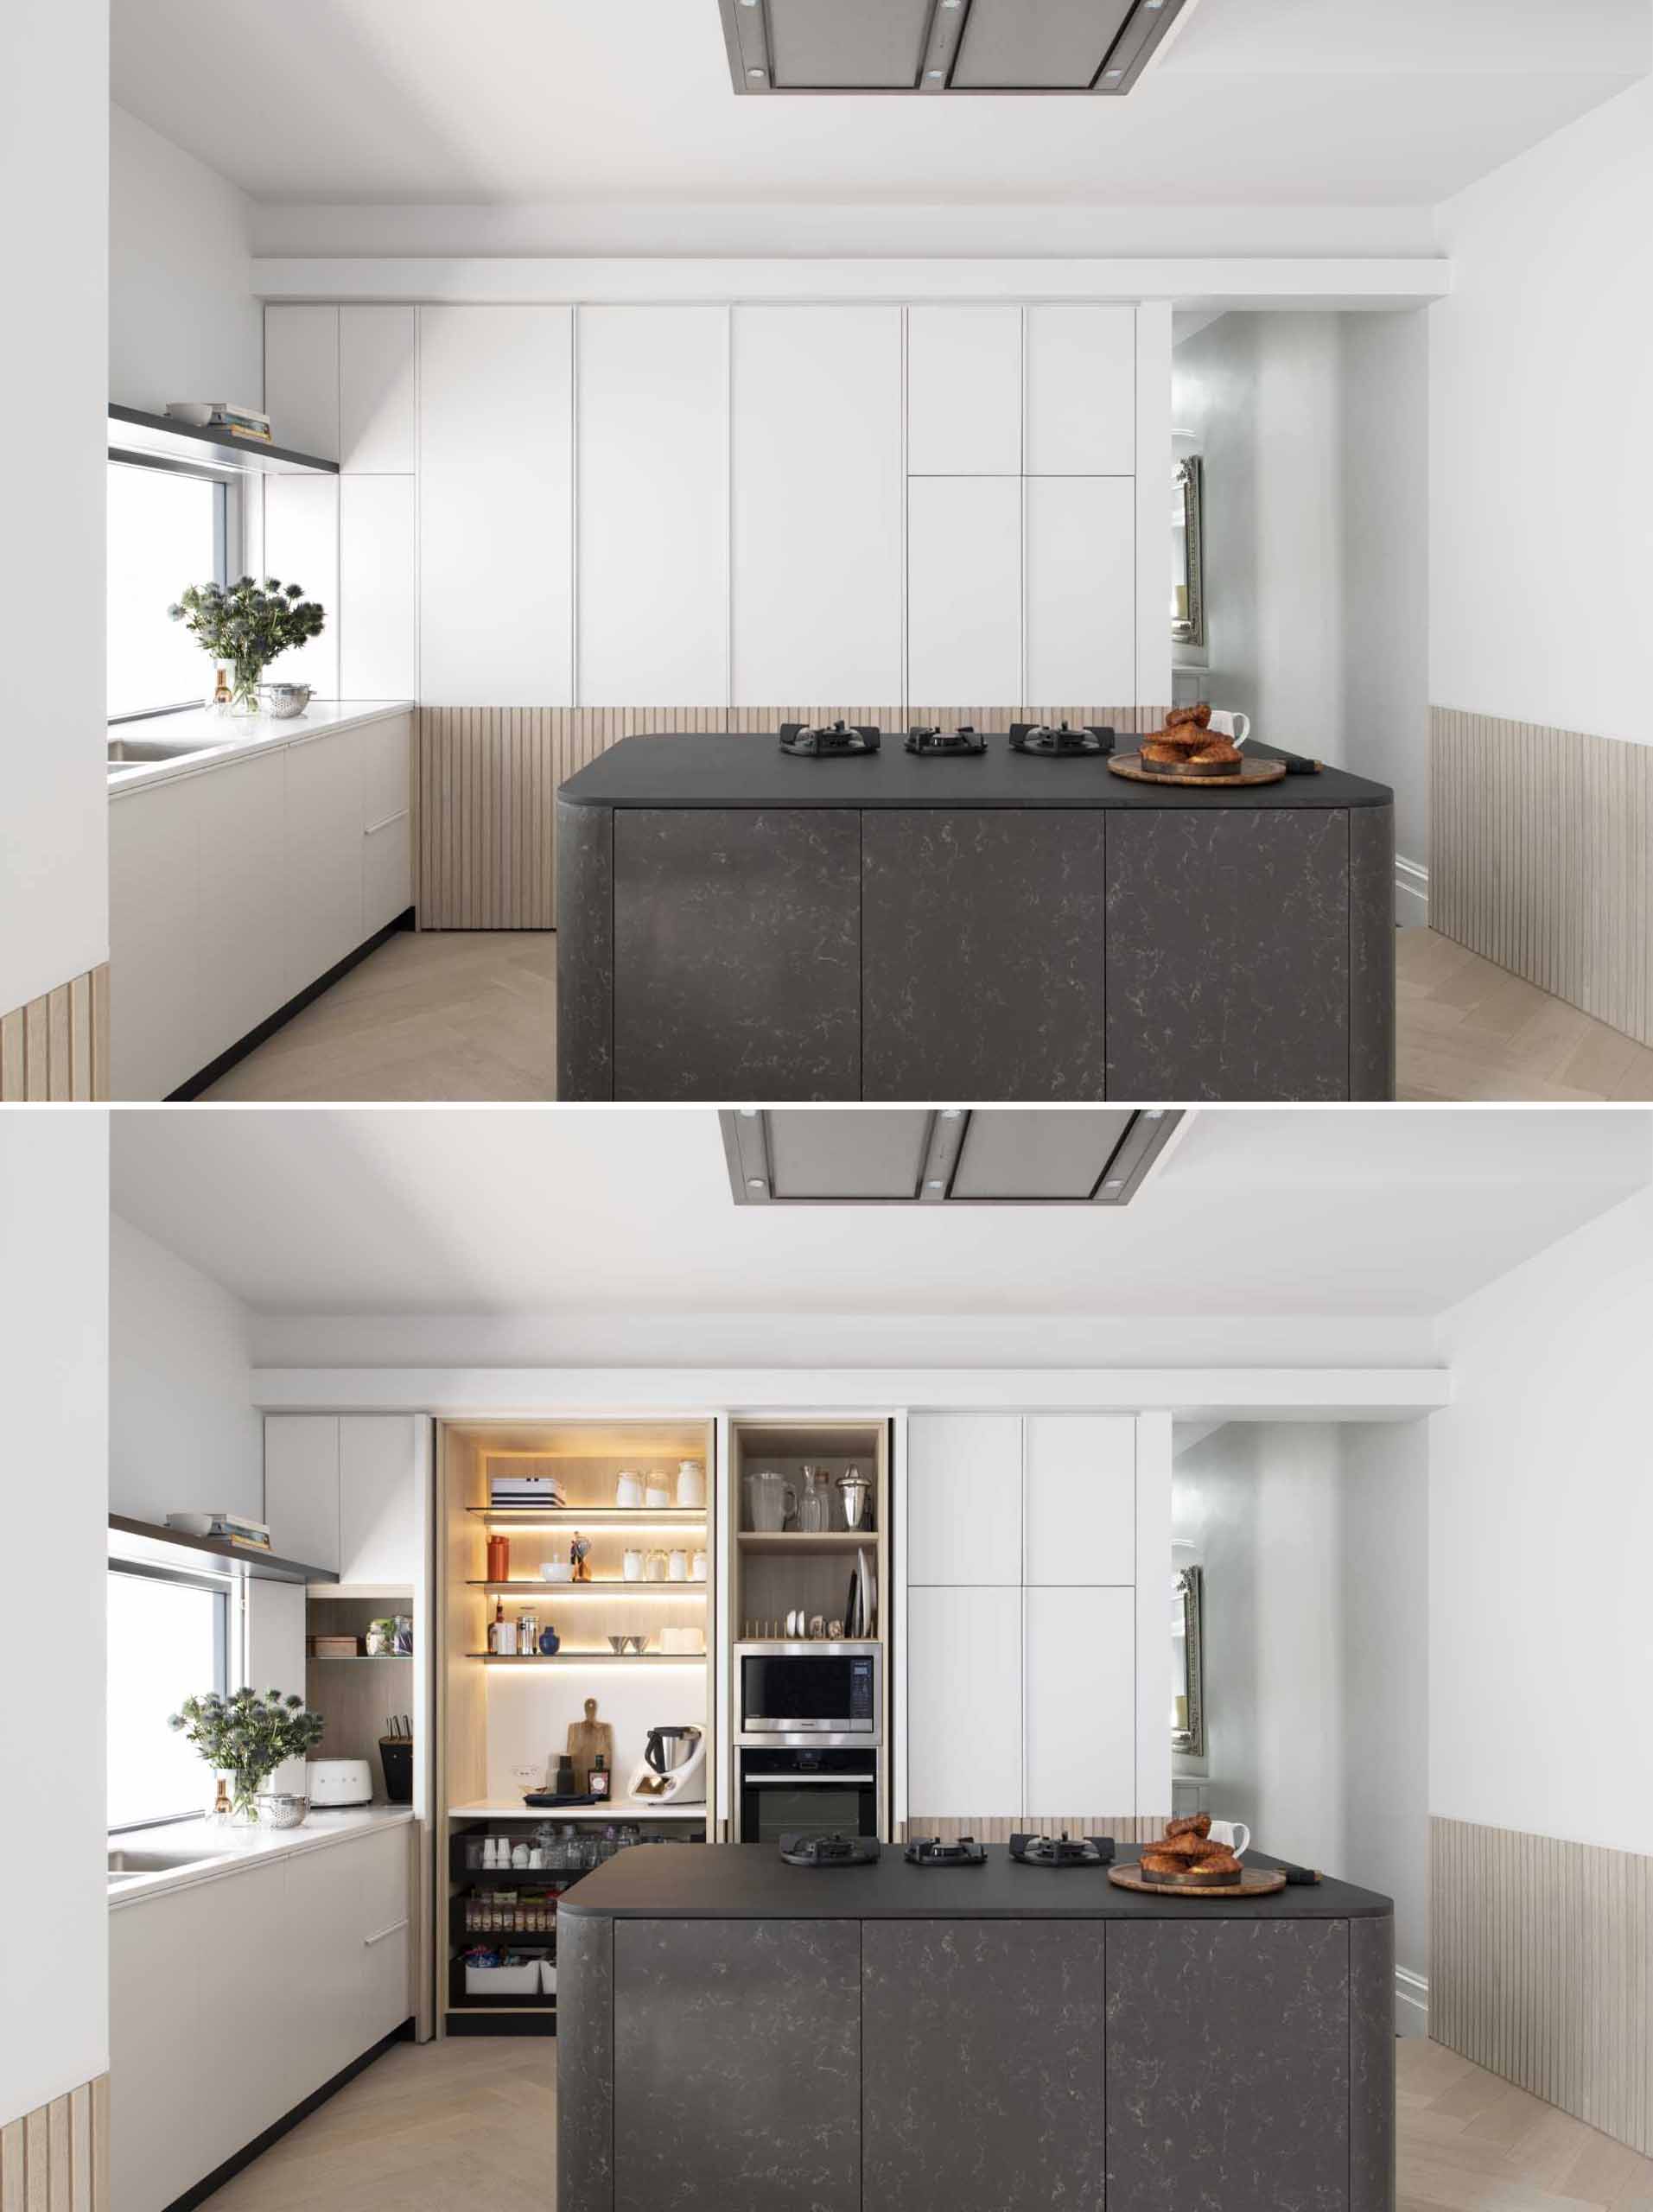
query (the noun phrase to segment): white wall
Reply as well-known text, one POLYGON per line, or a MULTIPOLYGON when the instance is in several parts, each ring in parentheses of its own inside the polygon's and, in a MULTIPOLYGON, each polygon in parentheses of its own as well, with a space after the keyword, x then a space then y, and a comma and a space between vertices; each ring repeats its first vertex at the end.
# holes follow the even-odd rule
POLYGON ((1648 1562, 1653 1555, 1653 1457, 1649 1416, 1649 1320, 1653 1313, 1653 1192, 1641 1192, 1442 1315, 1437 1338, 1455 1373, 1453 1402, 1432 1421, 1430 1548, 1431 1726, 1429 1809, 1433 1815, 1644 1853, 1653 1848, 1653 1767, 1647 1749, 1648 1562))
POLYGON ((1198 451, 1205 463, 1205 580, 1210 696, 1216 706, 1248 712, 1258 735, 1389 784, 1396 792, 1396 849, 1421 862, 1427 858, 1427 323, 1418 313, 1271 313, 1227 314, 1184 340, 1173 353, 1173 418, 1180 452, 1198 451))
POLYGON ((105 377, 106 312, 108 10, 92 0, 10 0, 0 14, 0 204, 8 208, 6 286, 16 312, 0 349, 0 417, 11 425, 0 538, 0 607, 4 607, 0 690, 5 720, 6 791, 0 810, 0 1014, 13 1009, 100 963, 107 956, 107 809, 105 749, 105 377))
POLYGON ((251 1403, 247 1312, 238 1300, 116 1213, 110 1217, 110 1502, 113 1510, 159 1522, 168 1510, 232 1510, 263 1517, 263 1420, 251 1403))
POLYGON ((7 1468, 0 1482, 0 1753, 5 1817, 0 1821, 0 1892, 11 1901, 0 2005, 0 2126, 98 2076, 108 2064, 105 1740, 108 1131, 104 1114, 12 1110, 0 1123, 0 1366, 9 1416, 7 1468))
POLYGON ((1178 1456, 1173 1471, 1173 1563, 1204 1567, 1208 1802, 1217 1816, 1247 1821, 1260 1847, 1372 1888, 1396 1899, 1397 1962, 1421 1976, 1427 1969, 1427 1434, 1422 1424, 1228 1424, 1178 1456))
POLYGON ((1441 245, 1454 260, 1453 292, 1431 309, 1431 699, 1435 704, 1649 743, 1653 734, 1646 708, 1645 639, 1653 587, 1653 535, 1648 519, 1653 437, 1648 365, 1653 332, 1653 79, 1644 80, 1446 203, 1439 212, 1441 245))
POLYGON ((264 391, 261 305, 252 297, 249 238, 250 202, 237 187, 116 105, 109 108, 110 204, 109 397, 119 404, 158 413, 171 401, 210 398, 258 407, 264 391))

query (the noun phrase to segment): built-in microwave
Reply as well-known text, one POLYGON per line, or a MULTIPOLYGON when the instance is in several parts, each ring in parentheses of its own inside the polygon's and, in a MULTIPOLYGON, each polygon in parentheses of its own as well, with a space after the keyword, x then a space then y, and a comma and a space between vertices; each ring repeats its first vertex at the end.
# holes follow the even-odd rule
POLYGON ((836 1834, 872 1837, 879 1835, 878 1752, 869 1745, 859 1749, 760 1745, 738 1747, 738 1838, 741 1842, 774 1844, 785 1834, 836 1834))
POLYGON ((876 1747, 881 1740, 882 1647, 871 1642, 740 1643, 735 1647, 736 1740, 876 1747))

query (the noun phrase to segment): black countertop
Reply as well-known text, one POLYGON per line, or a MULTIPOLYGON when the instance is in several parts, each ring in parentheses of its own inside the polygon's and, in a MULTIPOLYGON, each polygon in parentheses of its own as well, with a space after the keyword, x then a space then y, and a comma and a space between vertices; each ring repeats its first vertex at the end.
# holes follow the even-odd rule
MULTIPOLYGON (((562 785, 557 796, 571 804, 622 809, 944 808, 1162 810, 1198 808, 1241 810, 1376 807, 1393 804, 1389 788, 1332 767, 1317 775, 1292 775, 1268 785, 1192 790, 1132 782, 1110 773, 1102 756, 1046 758, 1014 753, 1005 735, 989 735, 985 756, 923 758, 906 753, 900 734, 887 734, 878 754, 810 759, 784 754, 773 734, 662 734, 626 736, 562 785)), ((1250 757, 1274 757, 1266 745, 1252 744, 1250 757)), ((1122 734, 1118 750, 1130 750, 1136 741, 1122 734)))
MULTIPOLYGON (((876 1866, 812 1870, 787 1866, 773 1845, 668 1845, 626 1847, 569 1891, 559 1904, 559 1918, 570 1915, 626 1919, 1227 1919, 1336 1920, 1387 1917, 1394 1911, 1390 1899, 1331 1878, 1256 1898, 1160 1897, 1121 1889, 1096 1868, 1044 1869, 1014 1863, 1005 1845, 990 1845, 985 1866, 920 1869, 906 1863, 899 1847, 887 1845, 876 1866)), ((1247 1863, 1268 1867, 1280 1862, 1253 1851, 1247 1863)), ((1131 1858, 1135 1847, 1121 1850, 1122 1864, 1131 1858)))

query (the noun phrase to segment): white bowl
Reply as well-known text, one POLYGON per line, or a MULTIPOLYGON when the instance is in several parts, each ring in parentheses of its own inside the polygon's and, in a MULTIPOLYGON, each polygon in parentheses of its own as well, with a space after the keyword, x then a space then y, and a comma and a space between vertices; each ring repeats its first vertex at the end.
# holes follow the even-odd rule
POLYGON ((549 1583, 569 1583, 573 1578, 572 1562, 567 1560, 553 1560, 543 1561, 540 1567, 540 1576, 543 1580, 549 1583))

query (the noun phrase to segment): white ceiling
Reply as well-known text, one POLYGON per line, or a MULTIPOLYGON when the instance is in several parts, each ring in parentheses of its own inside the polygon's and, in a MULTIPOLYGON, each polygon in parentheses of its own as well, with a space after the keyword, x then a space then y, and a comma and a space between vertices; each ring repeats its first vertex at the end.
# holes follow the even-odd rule
POLYGON ((1434 204, 1612 94, 1650 66, 1650 0, 1205 0, 1128 99, 739 99, 731 92, 715 0, 111 0, 113 99, 255 195, 270 200, 456 203, 639 200, 934 203, 1106 202, 1141 206, 1434 204))
POLYGON ((738 1208, 731 1202, 719 1127, 711 1109, 559 1108, 554 1109, 130 1110, 113 1116, 111 1197, 116 1210, 259 1310, 277 1314, 792 1315, 1167 1317, 1167 1363, 1175 1363, 1175 1323, 1192 1316, 1397 1316, 1434 1314, 1646 1184, 1653 1169, 1653 1115, 1642 1111, 1229 1109, 1200 1113, 1162 1169, 1128 1208, 738 1208))

